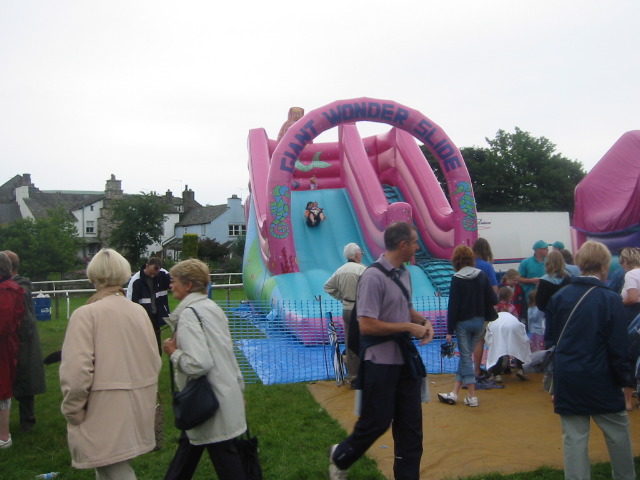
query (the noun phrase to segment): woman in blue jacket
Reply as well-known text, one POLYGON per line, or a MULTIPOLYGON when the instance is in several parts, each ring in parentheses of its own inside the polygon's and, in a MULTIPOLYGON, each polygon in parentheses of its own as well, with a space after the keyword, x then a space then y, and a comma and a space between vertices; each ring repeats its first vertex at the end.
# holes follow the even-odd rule
POLYGON ((581 271, 581 276, 573 279, 570 284, 554 295, 548 303, 546 312, 547 326, 544 337, 548 345, 556 345, 553 365, 555 393, 553 398, 555 412, 560 415, 563 437, 565 479, 590 479, 590 464, 588 454, 589 427, 591 417, 604 434, 611 460, 613 478, 619 480, 635 479, 629 420, 626 410, 625 394, 630 398, 633 381, 627 351, 628 339, 624 311, 620 295, 610 290, 605 283, 609 268, 611 256, 606 246, 598 242, 589 241, 584 244, 576 254, 576 263, 581 271))

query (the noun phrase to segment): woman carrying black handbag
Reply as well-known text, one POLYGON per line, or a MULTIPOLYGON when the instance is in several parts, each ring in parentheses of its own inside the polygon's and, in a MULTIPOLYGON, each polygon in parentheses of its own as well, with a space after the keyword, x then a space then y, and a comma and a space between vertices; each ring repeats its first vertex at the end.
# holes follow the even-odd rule
POLYGON ((209 281, 209 269, 202 261, 190 259, 175 265, 170 272, 172 278, 171 287, 174 297, 182 301, 167 320, 174 331, 174 336, 164 341, 164 351, 168 354, 175 371, 175 381, 182 390, 189 381, 205 375, 220 405, 211 417, 190 429, 183 431, 179 439, 179 445, 164 480, 183 480, 192 478, 202 454, 206 448, 220 480, 246 480, 242 458, 239 454, 235 439, 247 430, 243 396, 244 382, 233 352, 233 346, 226 315, 206 294, 209 281))

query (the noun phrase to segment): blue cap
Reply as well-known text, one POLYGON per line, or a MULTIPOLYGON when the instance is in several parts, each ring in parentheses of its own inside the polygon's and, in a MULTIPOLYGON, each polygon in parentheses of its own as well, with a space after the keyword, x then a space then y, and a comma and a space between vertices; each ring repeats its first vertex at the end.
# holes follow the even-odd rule
POLYGON ((552 246, 553 248, 559 250, 564 249, 565 247, 564 243, 560 242, 561 241, 557 241, 552 244, 552 246))
POLYGON ((549 244, 542 240, 539 240, 535 242, 532 248, 533 248, 533 250, 545 248, 548 248, 549 244))

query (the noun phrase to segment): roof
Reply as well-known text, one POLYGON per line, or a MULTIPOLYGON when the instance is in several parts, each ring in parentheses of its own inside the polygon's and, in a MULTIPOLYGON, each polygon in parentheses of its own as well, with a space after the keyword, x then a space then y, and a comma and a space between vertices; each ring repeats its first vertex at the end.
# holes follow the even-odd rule
POLYGON ((177 225, 180 226, 185 226, 206 224, 210 223, 228 210, 228 206, 225 204, 221 205, 200 207, 195 207, 187 211, 183 216, 181 220, 177 225))
POLYGON ((104 198, 104 193, 67 193, 57 192, 53 193, 39 192, 33 192, 29 198, 25 198, 25 202, 31 212, 35 218, 43 218, 47 216, 47 212, 58 207, 62 207, 67 211, 75 210, 85 205, 95 202, 104 198))
POLYGON ((19 207, 16 203, 0 203, 0 225, 10 223, 18 220, 22 218, 19 207))
POLYGON ((11 179, 6 182, 0 186, 0 202, 2 203, 11 202, 15 200, 14 190, 18 187, 23 185, 23 177, 20 175, 16 175, 11 179))
POLYGON ((611 233, 625 231, 640 224, 640 129, 624 133, 620 138, 576 187, 575 194, 575 210, 573 222, 575 228, 589 233, 611 233))

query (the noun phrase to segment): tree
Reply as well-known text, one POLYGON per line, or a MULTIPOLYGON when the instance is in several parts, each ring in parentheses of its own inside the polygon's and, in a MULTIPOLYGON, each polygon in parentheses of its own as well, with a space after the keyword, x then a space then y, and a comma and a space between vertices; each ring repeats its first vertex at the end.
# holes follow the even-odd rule
POLYGON ((236 238, 236 239, 232 245, 231 250, 233 254, 239 257, 243 257, 244 255, 245 248, 246 242, 246 235, 241 235, 236 238))
POLYGON ((198 257, 203 260, 207 260, 211 262, 217 262, 223 258, 229 253, 229 249, 224 245, 218 242, 214 239, 206 238, 201 238, 198 242, 198 257))
MULTIPOLYGON (((555 151, 556 146, 544 137, 537 138, 516 127, 514 134, 499 130, 494 139, 485 138, 490 147, 468 147, 460 149, 471 178, 478 210, 487 211, 568 211, 572 213, 574 208, 574 188, 586 174, 581 163, 568 159, 555 151)), ((427 157, 442 185, 443 179, 438 163, 428 151, 427 157)))
POLYGON ((183 247, 181 259, 184 260, 198 257, 198 235, 196 234, 185 233, 182 238, 183 247))
POLYGON ((116 225, 111 232, 108 241, 109 245, 120 251, 127 260, 133 265, 138 265, 147 247, 160 240, 163 232, 164 214, 166 206, 161 198, 154 193, 146 194, 142 193, 138 195, 133 195, 114 201, 112 219, 116 225))
POLYGON ((45 280, 52 273, 64 273, 69 271, 80 263, 77 255, 80 245, 73 221, 69 218, 62 207, 48 211, 46 217, 37 219, 25 218, 0 227, 0 244, 3 250, 11 250, 19 255, 21 262, 20 272, 34 280, 45 280))

